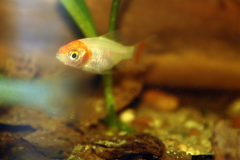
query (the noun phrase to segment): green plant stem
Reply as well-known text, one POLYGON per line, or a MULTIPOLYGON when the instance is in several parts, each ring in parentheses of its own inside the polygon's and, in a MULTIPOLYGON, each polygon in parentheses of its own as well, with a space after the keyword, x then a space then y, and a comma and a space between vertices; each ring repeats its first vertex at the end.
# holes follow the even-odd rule
POLYGON ((107 115, 104 120, 108 125, 109 130, 113 131, 114 130, 118 129, 118 122, 115 110, 115 102, 112 90, 112 75, 110 74, 104 74, 106 75, 102 75, 102 79, 104 91, 106 102, 107 111, 107 115))
POLYGON ((86 37, 96 37, 97 35, 97 33, 92 20, 89 12, 84 1, 85 0, 61 0, 62 3, 67 10, 78 26, 82 31, 83 33, 86 37))
POLYGON ((113 0, 112 5, 110 17, 109 21, 109 25, 108 32, 112 32, 112 31, 116 30, 116 26, 117 22, 118 12, 121 0, 113 0))
MULTIPOLYGON (((107 115, 105 119, 105 122, 108 123, 109 129, 112 130, 117 130, 115 129, 119 128, 119 122, 116 115, 115 108, 115 102, 112 90, 112 75, 110 74, 104 74, 106 75, 102 75, 102 79, 104 87, 104 91, 106 100, 107 111, 107 115)), ((111 32, 115 30, 116 29, 116 25, 118 14, 118 12, 121 0, 113 0, 112 5, 110 17, 109 24, 108 32, 111 32)))

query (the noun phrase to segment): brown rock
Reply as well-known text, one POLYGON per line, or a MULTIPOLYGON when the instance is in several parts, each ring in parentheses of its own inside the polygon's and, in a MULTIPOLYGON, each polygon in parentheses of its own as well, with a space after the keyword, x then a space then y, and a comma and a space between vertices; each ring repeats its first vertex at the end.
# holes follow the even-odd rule
POLYGON ((11 125, 30 125, 32 128, 41 130, 50 131, 55 131, 62 127, 63 126, 65 125, 61 123, 61 122, 55 119, 53 119, 49 117, 45 114, 36 110, 31 109, 23 107, 13 107, 15 108, 8 109, 5 114, 1 115, 0 118, 0 123, 11 125))
MULTIPOLYGON (((35 148, 32 146, 33 145, 19 136, 8 132, 0 132, 0 158, 3 159, 18 159, 31 160, 35 159, 42 160, 51 160, 51 158, 46 157, 35 148)), ((61 158, 63 157, 58 157, 61 158)))
POLYGON ((84 139, 82 135, 79 133, 69 128, 65 127, 62 126, 60 130, 60 127, 59 130, 51 132, 52 131, 43 131, 39 130, 35 132, 24 137, 22 137, 26 140, 39 151, 43 153, 47 157, 69 157, 70 154, 75 144, 79 143, 83 143, 84 139))
POLYGON ((215 159, 220 160, 229 160, 227 159, 235 160, 239 159, 240 155, 240 131, 229 127, 225 121, 219 121, 215 123, 213 135, 213 145, 214 155, 215 159))
POLYGON ((78 158, 88 159, 93 159, 93 157, 96 159, 100 160, 105 159, 117 159, 125 157, 125 158, 129 159, 129 157, 136 157, 140 159, 145 157, 142 156, 147 156, 153 158, 157 158, 160 160, 162 160, 166 158, 166 150, 164 144, 159 140, 155 137, 150 135, 151 134, 129 134, 131 135, 119 136, 110 137, 102 136, 98 136, 98 137, 91 140, 91 144, 85 145, 79 145, 75 147, 73 151, 71 157, 70 155, 69 160, 72 160, 78 158))
POLYGON ((140 80, 132 78, 124 77, 125 78, 121 78, 120 82, 116 82, 115 86, 114 84, 113 92, 115 99, 116 109, 117 111, 122 109, 128 105, 131 101, 139 95, 141 91, 143 86, 143 82, 140 80))
MULTIPOLYGON (((26 126, 30 126, 31 133, 26 134, 22 134, 23 140, 28 142, 33 148, 42 153, 47 157, 56 157, 65 158, 69 156, 74 145, 78 143, 82 143, 87 140, 83 137, 83 134, 73 128, 69 127, 65 124, 58 120, 49 117, 43 113, 33 110, 25 108, 20 108, 17 107, 10 109, 0 116, 0 123, 14 127, 20 126, 18 128, 26 126), (32 127, 34 129, 32 132, 32 127)), ((26 127, 24 128, 30 128, 26 127)))
POLYGON ((6 62, 5 69, 6 75, 12 78, 27 79, 32 79, 35 75, 37 71, 36 66, 36 64, 34 58, 29 56, 30 55, 23 54, 25 55, 15 55, 15 57, 9 58, 6 62))
POLYGON ((146 129, 150 127, 150 125, 153 120, 150 116, 146 115, 143 116, 139 117, 137 117, 135 118, 132 123, 132 127, 138 132, 142 132, 146 129))

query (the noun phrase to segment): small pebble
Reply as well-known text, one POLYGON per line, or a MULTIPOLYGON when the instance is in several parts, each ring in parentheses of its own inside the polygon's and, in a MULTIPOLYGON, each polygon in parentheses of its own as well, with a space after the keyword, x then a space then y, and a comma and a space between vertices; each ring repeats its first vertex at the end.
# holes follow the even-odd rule
POLYGON ((145 91, 143 94, 143 100, 145 104, 151 107, 161 111, 172 111, 179 107, 179 100, 176 96, 166 93, 165 92, 152 89, 149 90, 145 91))
POLYGON ((133 109, 127 109, 121 113, 120 116, 120 120, 125 123, 129 124, 130 123, 135 119, 135 114, 133 109))

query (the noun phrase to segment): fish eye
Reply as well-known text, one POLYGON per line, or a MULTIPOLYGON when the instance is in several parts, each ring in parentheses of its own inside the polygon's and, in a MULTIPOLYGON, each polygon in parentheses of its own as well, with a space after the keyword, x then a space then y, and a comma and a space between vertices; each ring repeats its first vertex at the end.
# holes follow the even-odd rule
POLYGON ((68 55, 70 60, 77 61, 79 58, 79 52, 75 50, 71 50, 73 51, 70 51, 69 55, 68 55))

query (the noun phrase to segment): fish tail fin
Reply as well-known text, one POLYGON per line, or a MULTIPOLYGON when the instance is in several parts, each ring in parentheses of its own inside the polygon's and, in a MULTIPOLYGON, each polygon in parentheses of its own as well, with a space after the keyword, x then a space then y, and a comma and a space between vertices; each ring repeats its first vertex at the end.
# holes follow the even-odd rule
POLYGON ((127 70, 131 70, 130 72, 140 71, 139 70, 143 71, 145 70, 143 66, 140 64, 141 60, 141 56, 144 49, 147 47, 145 41, 142 41, 134 45, 130 46, 129 47, 129 52, 127 52, 131 54, 126 55, 129 57, 125 58, 129 60, 130 61, 122 61, 118 64, 116 65, 117 67, 118 68, 123 71, 124 70, 129 69, 127 70))
POLYGON ((142 55, 142 51, 146 48, 146 44, 144 40, 140 42, 136 45, 136 46, 134 54, 133 59, 136 64, 139 64, 141 55, 142 55))

